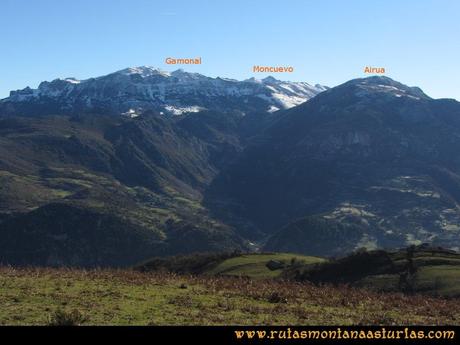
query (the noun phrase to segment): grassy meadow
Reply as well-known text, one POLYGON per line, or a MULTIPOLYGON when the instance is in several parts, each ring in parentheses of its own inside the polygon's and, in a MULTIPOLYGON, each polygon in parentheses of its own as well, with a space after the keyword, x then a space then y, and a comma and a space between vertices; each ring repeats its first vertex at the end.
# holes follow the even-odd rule
POLYGON ((188 276, 156 272, 140 272, 129 270, 89 270, 57 269, 18 269, 3 266, 0 270, 0 324, 5 325, 61 325, 70 324, 93 325, 283 325, 385 324, 414 324, 460 324, 460 300, 430 297, 419 295, 408 296, 398 293, 382 293, 342 286, 316 286, 308 283, 288 282, 277 280, 256 280, 238 277, 216 276, 188 276))

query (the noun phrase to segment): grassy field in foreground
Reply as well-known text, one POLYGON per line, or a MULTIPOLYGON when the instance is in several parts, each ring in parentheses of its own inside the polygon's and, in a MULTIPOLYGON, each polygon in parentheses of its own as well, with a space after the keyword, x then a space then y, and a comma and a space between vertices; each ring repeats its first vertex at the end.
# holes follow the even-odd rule
POLYGON ((130 271, 89 271, 77 270, 0 268, 0 323, 17 325, 32 324, 61 324, 68 321, 80 324, 97 325, 194 325, 293 324, 297 325, 334 324, 445 324, 460 325, 460 299, 447 300, 422 296, 404 296, 400 294, 385 294, 343 287, 322 286, 269 280, 254 280, 231 277, 190 277, 161 273, 145 273, 130 271))
POLYGON ((266 265, 270 260, 278 261, 284 264, 290 264, 291 260, 293 259, 304 264, 323 262, 324 258, 285 253, 265 253, 263 254, 247 254, 227 259, 206 272, 205 274, 215 275, 236 276, 241 276, 250 277, 254 279, 265 279, 278 277, 282 271, 281 269, 273 270, 268 269, 266 265))

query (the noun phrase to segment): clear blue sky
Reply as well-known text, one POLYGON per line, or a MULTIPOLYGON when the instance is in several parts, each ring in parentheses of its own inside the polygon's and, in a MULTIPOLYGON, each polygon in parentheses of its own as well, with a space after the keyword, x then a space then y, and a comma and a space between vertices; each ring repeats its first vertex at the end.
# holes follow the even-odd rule
POLYGON ((253 76, 252 65, 273 65, 294 66, 295 72, 274 76, 280 79, 311 82, 334 86, 353 78, 364 76, 363 69, 366 65, 386 68, 387 75, 406 84, 419 86, 434 98, 446 97, 460 99, 460 0, 285 0, 281 1, 259 0, 167 0, 0 0, 0 98, 6 97, 10 91, 28 86, 37 87, 40 81, 64 77, 74 77, 81 79, 102 75, 130 66, 150 65, 169 70, 173 68, 164 64, 165 57, 202 57, 203 65, 183 68, 208 75, 243 79, 253 76))

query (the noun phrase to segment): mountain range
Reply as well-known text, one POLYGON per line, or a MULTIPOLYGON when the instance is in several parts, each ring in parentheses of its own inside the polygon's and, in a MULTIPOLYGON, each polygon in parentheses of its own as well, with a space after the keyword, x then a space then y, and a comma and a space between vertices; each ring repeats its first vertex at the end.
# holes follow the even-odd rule
POLYGON ((259 250, 284 251, 314 255, 341 255, 359 248, 398 247, 426 242, 455 249, 460 248, 460 103, 450 99, 432 99, 417 87, 410 87, 386 77, 355 79, 333 88, 310 84, 279 81, 272 77, 239 81, 222 78, 211 78, 181 70, 169 73, 148 67, 137 67, 82 81, 67 79, 42 82, 36 91, 29 88, 13 92, 0 105, 0 262, 25 265, 122 266, 134 264, 153 256, 204 251, 259 250))
POLYGON ((270 77, 260 80, 253 78, 242 81, 225 78, 212 78, 196 73, 189 73, 182 70, 167 72, 151 67, 141 66, 142 67, 129 68, 104 76, 82 80, 73 78, 57 79, 50 82, 42 82, 37 89, 28 88, 11 92, 9 97, 1 101, 1 106, 4 113, 29 113, 33 115, 50 112, 71 114, 93 112, 119 114, 134 117, 146 111, 151 110, 170 115, 178 115, 189 112, 197 112, 205 110, 224 112, 238 112, 244 115, 249 112, 271 112, 292 107, 304 102, 328 88, 318 84, 313 86, 304 82, 286 82, 270 77))

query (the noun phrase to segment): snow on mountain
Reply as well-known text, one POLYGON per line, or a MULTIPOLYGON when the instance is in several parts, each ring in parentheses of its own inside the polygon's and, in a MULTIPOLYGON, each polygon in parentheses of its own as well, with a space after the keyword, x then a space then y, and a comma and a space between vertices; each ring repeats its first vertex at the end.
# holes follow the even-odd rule
POLYGON ((423 99, 430 99, 419 87, 410 87, 393 80, 390 78, 383 76, 374 76, 366 78, 358 79, 349 82, 354 84, 356 88, 356 95, 364 97, 378 97, 382 95, 399 98, 404 97, 410 98, 418 100, 423 99))
POLYGON ((311 85, 305 82, 295 82, 281 81, 271 77, 260 80, 253 78, 242 81, 220 77, 212 78, 196 73, 190 73, 180 69, 169 73, 149 66, 141 66, 124 69, 101 77, 79 80, 74 78, 58 79, 48 82, 42 82, 37 89, 28 88, 11 92, 9 97, 0 101, 2 105, 8 105, 7 109, 15 109, 25 105, 37 110, 33 105, 39 105, 43 108, 66 112, 93 111, 107 111, 124 115, 139 114, 148 109, 172 115, 208 110, 224 112, 239 112, 243 114, 250 112, 271 112, 281 109, 287 109, 304 102, 328 88, 321 85, 311 85))

